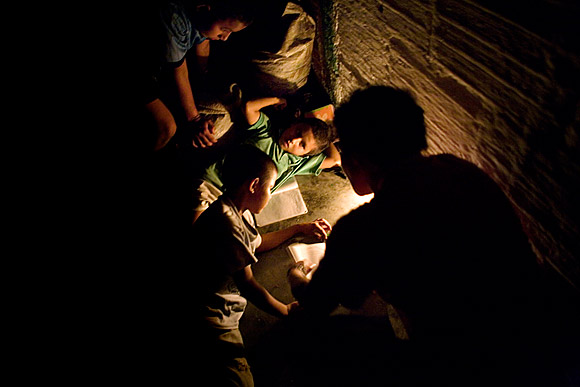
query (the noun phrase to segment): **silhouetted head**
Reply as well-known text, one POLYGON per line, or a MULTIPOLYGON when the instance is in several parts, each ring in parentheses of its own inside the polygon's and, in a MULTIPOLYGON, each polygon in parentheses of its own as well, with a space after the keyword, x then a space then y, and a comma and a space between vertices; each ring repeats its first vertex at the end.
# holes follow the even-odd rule
POLYGON ((342 104, 336 111, 334 123, 337 128, 343 166, 357 193, 362 194, 370 193, 369 187, 362 184, 361 175, 372 169, 371 173, 376 174, 389 169, 395 162, 417 155, 427 147, 425 126, 422 108, 418 106, 414 99, 407 91, 385 86, 372 86, 365 89, 354 92, 348 101, 342 104))
POLYGON ((337 128, 341 149, 363 154, 380 165, 391 160, 416 154, 427 147, 423 111, 408 92, 403 90, 384 86, 373 86, 368 88, 354 92, 348 101, 342 104, 336 111, 334 123, 337 128))

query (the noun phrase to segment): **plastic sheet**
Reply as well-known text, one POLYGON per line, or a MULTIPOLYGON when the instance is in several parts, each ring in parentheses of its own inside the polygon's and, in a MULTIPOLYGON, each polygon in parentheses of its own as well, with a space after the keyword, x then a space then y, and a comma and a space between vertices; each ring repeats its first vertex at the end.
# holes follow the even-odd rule
POLYGON ((276 96, 289 95, 306 85, 312 64, 312 56, 316 27, 314 19, 305 12, 302 7, 289 1, 281 18, 281 25, 289 25, 283 36, 278 50, 274 52, 259 51, 252 60, 255 72, 255 79, 261 90, 265 95, 276 96))

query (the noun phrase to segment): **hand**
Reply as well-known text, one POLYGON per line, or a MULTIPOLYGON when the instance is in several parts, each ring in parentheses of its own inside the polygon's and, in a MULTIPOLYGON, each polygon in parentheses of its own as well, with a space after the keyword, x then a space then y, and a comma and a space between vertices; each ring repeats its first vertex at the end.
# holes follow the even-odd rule
POLYGON ((281 110, 287 107, 287 100, 284 98, 280 97, 278 98, 279 102, 276 103, 272 106, 274 106, 276 110, 281 110))
POLYGON ((201 147, 202 148, 210 147, 217 142, 217 140, 214 135, 214 124, 209 118, 201 117, 197 120, 190 122, 193 127, 192 139, 192 143, 193 147, 197 148, 201 147))
POLYGON ((301 309, 299 304, 298 301, 295 301, 291 303, 286 305, 287 309, 287 315, 291 315, 297 312, 301 309))
POLYGON ((316 237, 320 241, 324 241, 327 239, 328 235, 332 229, 332 227, 328 221, 322 218, 319 218, 314 221, 309 223, 305 223, 300 225, 302 233, 307 236, 312 236, 316 237))
POLYGON ((300 298, 310 280, 311 279, 306 276, 313 270, 313 266, 309 267, 305 266, 305 261, 299 261, 290 268, 287 274, 289 283, 290 285, 291 291, 295 298, 300 298))

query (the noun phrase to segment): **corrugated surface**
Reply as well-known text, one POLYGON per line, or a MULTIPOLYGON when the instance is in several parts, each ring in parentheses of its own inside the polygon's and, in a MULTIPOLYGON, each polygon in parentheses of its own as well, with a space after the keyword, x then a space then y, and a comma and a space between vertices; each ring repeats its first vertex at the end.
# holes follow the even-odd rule
POLYGON ((314 67, 336 103, 341 103, 352 91, 369 84, 385 84, 411 89, 426 112, 430 153, 449 152, 476 163, 499 183, 517 208, 539 258, 552 264, 580 288, 580 228, 579 224, 580 172, 580 55, 576 41, 580 17, 579 6, 569 1, 538 1, 535 7, 521 7, 516 11, 500 1, 414 0, 311 0, 320 32, 314 56, 314 67))

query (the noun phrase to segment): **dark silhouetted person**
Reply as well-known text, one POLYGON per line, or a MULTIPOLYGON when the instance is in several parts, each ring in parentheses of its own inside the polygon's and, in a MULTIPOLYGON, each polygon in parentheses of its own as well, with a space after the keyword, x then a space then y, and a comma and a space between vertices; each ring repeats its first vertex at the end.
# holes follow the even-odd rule
MULTIPOLYGON (((358 385, 501 386, 548 386, 565 385, 563 374, 556 371, 552 353, 565 356, 566 349, 558 346, 559 332, 550 329, 549 320, 558 317, 546 315, 538 282, 538 264, 510 202, 492 179, 474 165, 449 154, 425 156, 421 152, 427 147, 423 111, 408 92, 390 87, 374 86, 357 92, 337 110, 335 118, 343 167, 355 191, 360 195, 375 193, 375 199, 339 220, 329 238, 325 256, 309 282, 299 265, 288 273, 295 298, 309 315, 322 318, 341 305, 353 309, 359 308, 371 293, 375 292, 395 307, 404 323, 409 339, 405 341, 394 340, 390 348, 384 347, 376 353, 357 353, 357 357, 381 356, 380 351, 395 351, 378 375, 360 373, 358 385)), ((313 375, 317 364, 312 364, 313 375)))

